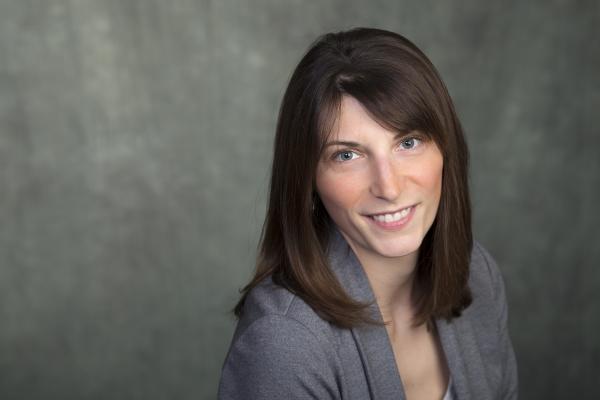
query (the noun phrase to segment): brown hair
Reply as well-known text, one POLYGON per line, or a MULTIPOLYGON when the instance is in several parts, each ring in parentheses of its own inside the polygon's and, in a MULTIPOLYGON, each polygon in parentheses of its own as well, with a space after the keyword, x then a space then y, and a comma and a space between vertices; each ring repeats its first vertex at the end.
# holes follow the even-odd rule
POLYGON ((328 234, 333 223, 319 199, 315 189, 316 170, 323 146, 340 111, 342 95, 356 98, 378 122, 391 130, 408 133, 417 130, 429 136, 441 150, 444 159, 441 197, 436 217, 420 247, 413 292, 416 309, 414 324, 430 323, 433 318, 454 318, 472 302, 471 293, 467 285, 472 244, 471 213, 468 186, 468 149, 451 99, 444 84, 432 63, 412 42, 393 32, 368 28, 357 28, 352 30, 326 34, 316 39, 295 69, 283 98, 277 124, 267 213, 262 231, 255 275, 241 291, 242 296, 234 310, 235 316, 241 316, 246 297, 250 290, 270 274, 274 282, 299 296, 323 318, 341 327, 347 328, 363 323, 377 323, 368 317, 366 304, 357 302, 348 296, 328 266, 327 256, 328 234))

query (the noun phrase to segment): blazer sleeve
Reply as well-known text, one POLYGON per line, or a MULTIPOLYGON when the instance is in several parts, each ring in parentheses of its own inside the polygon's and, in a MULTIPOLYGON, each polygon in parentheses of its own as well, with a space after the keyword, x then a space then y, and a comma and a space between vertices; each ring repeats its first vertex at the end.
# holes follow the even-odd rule
POLYGON ((478 245, 478 248, 487 264, 494 289, 494 302, 496 305, 498 320, 499 345, 502 356, 502 362, 503 366, 502 373, 501 396, 498 398, 514 400, 518 398, 518 376, 516 359, 508 328, 508 308, 505 290, 505 284, 499 269, 494 259, 482 246, 478 245))
POLYGON ((247 400, 260 399, 340 399, 339 391, 333 367, 327 358, 325 349, 313 333, 298 321, 282 315, 267 315, 256 320, 238 337, 234 340, 224 363, 218 393, 218 400, 243 399, 247 400))

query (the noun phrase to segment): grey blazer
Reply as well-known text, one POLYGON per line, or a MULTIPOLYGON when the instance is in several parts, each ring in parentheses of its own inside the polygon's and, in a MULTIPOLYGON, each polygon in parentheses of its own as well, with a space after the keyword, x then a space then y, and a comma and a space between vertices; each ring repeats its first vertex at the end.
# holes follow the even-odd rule
MULTIPOLYGON (((391 345, 385 327, 372 326, 349 329, 341 329, 322 319, 301 299, 267 278, 252 290, 246 300, 243 316, 238 322, 229 350, 223 365, 218 392, 218 399, 358 399, 406 399, 391 345)), ((444 320, 435 320, 449 367, 454 393, 458 400, 517 399, 517 370, 515 357, 507 328, 507 308, 503 280, 493 259, 481 245, 475 243, 471 259, 469 283, 473 296, 473 303, 457 318, 448 323, 444 320)), ((372 289, 361 265, 343 237, 336 228, 333 235, 328 254, 331 267, 347 293, 359 301, 374 301, 370 311, 378 320, 382 318, 374 299, 372 289)))

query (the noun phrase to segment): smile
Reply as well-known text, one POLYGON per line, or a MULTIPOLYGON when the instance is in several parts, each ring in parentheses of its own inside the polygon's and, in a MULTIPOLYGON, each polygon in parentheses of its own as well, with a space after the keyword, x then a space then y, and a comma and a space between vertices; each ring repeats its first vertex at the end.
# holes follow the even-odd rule
POLYGON ((382 214, 371 215, 372 218, 380 222, 391 222, 398 221, 403 218, 407 216, 411 210, 412 206, 410 206, 394 213, 390 213, 382 214))
POLYGON ((368 219, 374 223, 378 227, 386 229, 397 229, 402 227, 406 225, 411 219, 414 213, 416 206, 416 204, 394 212, 380 214, 368 215, 368 219))

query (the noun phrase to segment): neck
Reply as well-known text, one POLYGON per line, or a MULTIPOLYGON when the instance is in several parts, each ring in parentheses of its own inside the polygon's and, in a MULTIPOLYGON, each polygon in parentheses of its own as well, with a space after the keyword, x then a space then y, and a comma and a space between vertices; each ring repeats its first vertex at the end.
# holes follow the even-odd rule
POLYGON ((418 251, 401 257, 392 258, 382 257, 351 246, 358 259, 363 267, 371 286, 382 315, 384 322, 391 321, 393 325, 408 323, 410 326, 414 314, 414 310, 411 298, 416 265, 418 258, 418 251))

